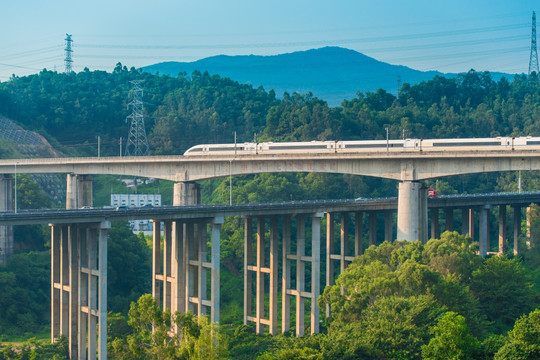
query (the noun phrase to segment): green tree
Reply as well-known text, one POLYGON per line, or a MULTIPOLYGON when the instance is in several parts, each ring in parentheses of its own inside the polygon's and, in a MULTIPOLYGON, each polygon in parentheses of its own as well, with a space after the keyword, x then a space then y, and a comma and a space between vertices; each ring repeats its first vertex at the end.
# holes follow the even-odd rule
POLYGON ((511 359, 520 360, 525 360, 540 359, 540 310, 537 309, 527 315, 525 315, 518 319, 515 324, 513 329, 508 333, 508 342, 499 350, 495 356, 495 360, 511 359))
POLYGON ((205 317, 197 318, 190 313, 179 313, 171 314, 169 309, 162 310, 154 298, 148 293, 139 298, 137 302, 132 303, 129 313, 128 323, 133 329, 133 333, 127 336, 127 340, 115 339, 112 346, 112 352, 122 358, 129 356, 134 359, 220 359, 226 356, 227 340, 220 335, 217 326, 208 323, 205 317))
POLYGON ((505 256, 500 257, 492 257, 486 260, 481 268, 473 272, 470 287, 471 291, 479 300, 479 304, 480 308, 490 321, 494 321, 494 331, 500 333, 510 328, 517 317, 529 312, 534 307, 533 298, 533 285, 530 276, 526 271, 519 259, 509 259, 505 256))
POLYGON ((438 320, 437 324, 430 330, 434 336, 427 345, 422 345, 422 358, 426 360, 444 360, 448 359, 455 360, 465 360, 474 359, 480 348, 480 342, 473 336, 470 333, 464 317, 453 312, 447 312, 438 320))

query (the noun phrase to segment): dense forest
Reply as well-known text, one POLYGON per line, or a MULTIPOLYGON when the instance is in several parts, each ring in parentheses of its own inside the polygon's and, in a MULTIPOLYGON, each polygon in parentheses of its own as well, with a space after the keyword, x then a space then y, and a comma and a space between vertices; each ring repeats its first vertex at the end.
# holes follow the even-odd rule
MULTIPOLYGON (((195 317, 162 311, 149 295, 151 266, 148 242, 143 235, 133 235, 126 223, 115 223, 109 234, 109 356, 118 359, 185 359, 189 358, 280 359, 531 359, 540 357, 540 247, 525 250, 519 257, 478 257, 476 244, 470 238, 448 232, 426 243, 382 243, 367 250, 336 279, 336 285, 325 289, 318 305, 332 309, 331 317, 324 320, 323 334, 295 338, 291 333, 274 337, 255 335, 252 327, 242 325, 241 294, 234 290, 241 287, 243 232, 241 219, 231 218, 222 226, 222 324, 219 328, 195 317)), ((364 93, 334 108, 310 94, 285 93, 280 101, 273 92, 198 72, 175 77, 151 75, 118 64, 112 73, 86 70, 72 75, 46 71, 0 83, 0 113, 28 130, 39 132, 61 153, 72 156, 96 156, 99 135, 102 155, 119 156, 119 139, 126 136, 130 80, 143 80, 146 127, 152 154, 181 154, 193 144, 233 142, 235 132, 239 141, 293 141, 367 139, 384 139, 388 127, 391 138, 540 136, 540 85, 535 77, 517 76, 512 80, 493 81, 489 73, 470 72, 451 79, 440 77, 412 86, 404 84, 397 97, 382 90, 364 93)), ((15 228, 17 253, 0 272, 0 342, 36 336, 46 338, 50 305, 48 227, 15 228)), ((378 179, 328 174, 296 174, 282 173, 233 178, 233 203, 241 203, 296 199, 313 199, 396 196, 396 182, 378 179)), ((517 173, 460 176, 427 182, 443 194, 517 190, 517 173)), ((67 346, 63 341, 52 345, 33 340, 19 345, 5 346, 0 352, 0 359, 64 358, 67 346)), ((21 176, 18 185, 21 208, 51 207, 51 201, 31 177, 21 176)), ((229 179, 217 179, 203 182, 203 203, 229 203, 229 179)), ((110 177, 95 177, 96 206, 106 205, 108 191, 122 183, 110 177)), ((538 173, 522 173, 522 183, 525 190, 539 189, 538 173)), ((14 158, 19 155, 7 141, 0 140, 1 158, 14 158)), ((171 202, 171 183, 157 182, 165 204, 171 202)), ((538 243, 540 232, 534 231, 532 243, 538 243)))

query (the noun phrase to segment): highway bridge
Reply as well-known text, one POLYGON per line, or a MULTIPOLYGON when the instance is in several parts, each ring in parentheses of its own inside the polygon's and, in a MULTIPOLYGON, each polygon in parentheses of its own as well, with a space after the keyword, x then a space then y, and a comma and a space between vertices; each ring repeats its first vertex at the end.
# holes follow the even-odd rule
POLYGON ((474 149, 438 148, 428 152, 368 151, 357 153, 260 154, 241 156, 232 155, 94 158, 22 159, 0 160, 0 225, 0 246, 8 251, 12 236, 11 224, 51 223, 51 302, 52 340, 62 334, 68 336, 71 358, 77 358, 106 358, 106 327, 107 235, 110 221, 143 218, 154 220, 152 292, 162 304, 174 311, 192 311, 197 314, 210 313, 211 322, 219 322, 219 257, 220 229, 225 216, 242 216, 244 220, 244 323, 254 322, 259 334, 267 328, 272 335, 278 332, 278 288, 281 295, 281 332, 290 329, 291 297, 296 297, 296 334, 304 334, 304 301, 309 298, 311 305, 310 332, 318 333, 319 315, 316 300, 320 293, 321 237, 321 219, 326 216, 326 284, 331 286, 338 271, 343 271, 354 256, 362 253, 364 214, 368 216, 368 244, 375 244, 377 237, 377 216, 384 214, 384 240, 428 240, 430 227, 432 237, 438 237, 440 220, 439 211, 445 211, 444 229, 453 230, 454 212, 461 211, 462 233, 467 233, 478 239, 481 255, 485 256, 491 248, 489 244, 490 209, 499 206, 499 253, 505 250, 507 206, 513 207, 514 253, 518 251, 522 209, 538 201, 538 193, 428 198, 426 188, 420 180, 454 175, 525 170, 540 170, 540 151, 513 147, 503 149, 474 149), (201 206, 200 201, 200 185, 193 181, 218 177, 254 174, 264 172, 327 172, 381 177, 400 181, 398 199, 322 202, 291 202, 276 204, 221 206, 201 206), (165 179, 175 181, 172 207, 121 210, 105 209, 78 210, 84 206, 92 206, 92 175, 108 174, 165 179), (67 210, 14 211, 13 176, 20 173, 67 173, 67 210), (311 289, 307 291, 305 285, 305 266, 311 269, 311 289), (334 222, 341 220, 339 245, 334 238, 334 222), (278 280, 278 244, 281 244, 281 287, 278 280), (348 237, 350 213, 354 224, 354 242, 348 237), (290 265, 296 264, 296 285, 292 287, 290 265), (478 237, 475 233, 475 214, 479 214, 478 237), (306 226, 311 228, 311 239, 306 239, 306 226), (291 239, 296 239, 297 247, 291 252, 291 239), (393 213, 397 211, 397 228, 393 224, 393 213), (265 291, 270 301, 265 305, 265 291), (250 307, 255 295, 255 309, 250 307), (207 271, 211 282, 207 284, 207 271))
MULTIPOLYGON (((71 357, 90 357, 98 351, 100 358, 106 358, 107 268, 107 232, 110 222, 151 218, 154 223, 152 292, 154 297, 166 307, 176 311, 191 311, 200 315, 209 313, 212 322, 219 322, 220 227, 226 216, 240 216, 244 218, 244 323, 254 322, 258 333, 264 333, 266 326, 271 334, 278 333, 278 294, 281 294, 281 332, 289 331, 291 312, 296 315, 295 333, 304 334, 304 301, 311 300, 309 332, 318 333, 319 315, 316 300, 321 292, 321 252, 326 255, 326 285, 332 285, 336 275, 344 270, 354 257, 362 253, 364 245, 364 213, 368 216, 368 235, 366 239, 369 245, 377 243, 377 215, 384 215, 384 240, 394 240, 393 214, 398 208, 398 198, 375 199, 308 201, 298 201, 260 204, 168 206, 125 209, 83 209, 8 211, 0 212, 0 225, 51 224, 51 304, 52 340, 62 334, 68 336, 71 357), (306 291, 305 268, 311 268, 311 289, 306 291), (292 286, 290 266, 296 263, 296 285, 292 286), (335 238, 335 221, 340 220, 339 242, 335 238), (351 215, 354 226, 354 241, 349 235, 351 215), (321 219, 326 216, 326 231, 321 231, 321 219), (306 239, 306 227, 311 228, 311 239, 306 239), (291 297, 295 297, 296 308, 291 310, 291 297), (297 243, 296 249, 291 251, 291 239, 297 243), (280 253, 282 257, 281 269, 277 270, 280 253), (320 247, 323 236, 326 240, 326 247, 320 247), (278 270, 283 276, 279 287, 278 270), (269 292, 267 306, 265 300, 265 291, 269 292), (210 271, 210 285, 205 281, 210 271), (251 307, 255 296, 255 308, 251 307), (296 234, 290 233, 296 227, 296 234)), ((489 211, 493 207, 499 206, 499 253, 505 250, 507 205, 514 208, 514 246, 516 252, 521 224, 521 209, 533 203, 540 203, 540 192, 528 193, 486 194, 432 197, 426 201, 431 212, 431 235, 438 238, 439 221, 438 211, 442 210, 446 212, 445 230, 453 230, 454 212, 461 212, 462 232, 472 235, 475 227, 474 213, 481 215, 478 223, 480 251, 484 257, 489 250, 489 211)))

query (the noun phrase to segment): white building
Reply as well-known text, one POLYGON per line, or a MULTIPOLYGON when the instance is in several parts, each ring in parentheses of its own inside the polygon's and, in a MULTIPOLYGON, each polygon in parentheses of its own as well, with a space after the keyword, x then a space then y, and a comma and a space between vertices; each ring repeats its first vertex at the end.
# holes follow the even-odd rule
MULTIPOLYGON (((157 206, 161 206, 161 194, 111 194, 111 207, 118 207, 122 206, 131 207, 157 206)), ((138 232, 143 231, 143 232, 152 231, 154 225, 148 220, 129 220, 130 224, 134 232, 138 232)))

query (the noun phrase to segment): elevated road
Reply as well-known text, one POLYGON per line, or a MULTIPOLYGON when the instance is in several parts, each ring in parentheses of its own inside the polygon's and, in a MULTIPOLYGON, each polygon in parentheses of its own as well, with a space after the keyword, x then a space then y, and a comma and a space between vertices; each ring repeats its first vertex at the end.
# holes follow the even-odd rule
MULTIPOLYGON (((0 225, 46 224, 50 223, 61 224, 90 223, 89 222, 138 220, 145 219, 156 219, 165 220, 213 218, 217 216, 268 216, 298 214, 308 214, 328 212, 383 211, 397 211, 398 200, 396 197, 388 198, 360 199, 301 201, 252 204, 228 205, 169 206, 132 208, 128 209, 100 208, 92 209, 26 210, 15 213, 11 211, 0 212, 0 225)), ((525 192, 523 193, 506 193, 455 195, 433 197, 428 199, 428 208, 471 208, 483 206, 487 204, 495 206, 500 205, 527 206, 532 203, 540 204, 540 192, 525 192)))
POLYGON ((540 170, 540 151, 517 149, 495 150, 475 150, 459 151, 455 149, 442 149, 438 151, 404 151, 349 153, 253 155, 241 156, 192 156, 114 157, 88 158, 14 159, 8 160, 0 160, 0 174, 33 173, 111 174, 118 175, 157 178, 179 182, 192 181, 234 175, 243 175, 259 173, 286 172, 316 172, 349 174, 379 177, 404 181, 412 181, 456 175, 491 172, 527 170, 540 170))

